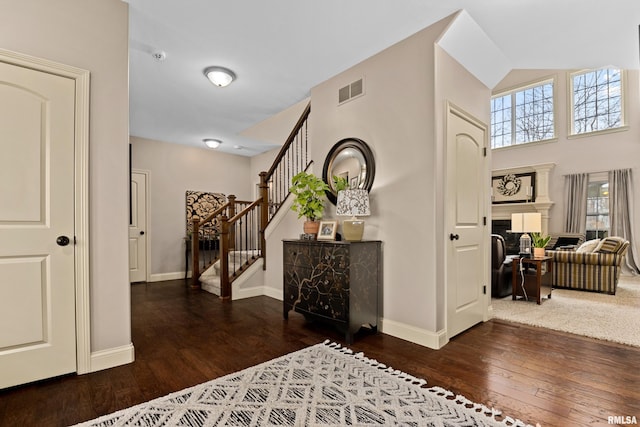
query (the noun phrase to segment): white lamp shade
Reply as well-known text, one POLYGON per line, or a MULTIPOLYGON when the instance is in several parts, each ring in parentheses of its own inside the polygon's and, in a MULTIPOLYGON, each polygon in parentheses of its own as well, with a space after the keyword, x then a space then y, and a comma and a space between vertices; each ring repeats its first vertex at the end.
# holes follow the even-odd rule
POLYGON ((511 232, 527 233, 534 232, 541 232, 542 228, 541 213, 514 213, 511 217, 511 232))
POLYGON ((336 215, 341 216, 370 216, 369 197, 367 189, 346 189, 338 192, 336 207, 336 215))

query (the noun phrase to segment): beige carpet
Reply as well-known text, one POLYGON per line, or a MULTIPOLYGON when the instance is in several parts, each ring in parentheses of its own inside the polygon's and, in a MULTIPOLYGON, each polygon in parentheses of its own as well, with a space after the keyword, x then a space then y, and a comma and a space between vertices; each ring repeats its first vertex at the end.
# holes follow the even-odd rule
POLYGON ((492 300, 493 316, 495 318, 547 328, 640 347, 640 277, 622 276, 619 281, 616 295, 610 295, 571 290, 557 289, 553 290, 551 299, 542 301, 542 305, 538 305, 533 301, 513 301, 510 296, 505 298, 492 300))

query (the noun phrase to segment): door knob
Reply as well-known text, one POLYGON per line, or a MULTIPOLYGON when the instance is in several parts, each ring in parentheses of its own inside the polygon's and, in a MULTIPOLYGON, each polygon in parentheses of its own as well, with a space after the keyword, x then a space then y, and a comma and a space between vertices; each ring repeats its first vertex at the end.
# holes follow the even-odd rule
POLYGON ((56 239, 56 243, 60 246, 66 246, 70 243, 70 239, 66 236, 60 236, 56 239))
POLYGON ((140 235, 144 235, 146 233, 144 231, 140 231, 140 235))
POLYGON ((459 239, 459 235, 457 234, 455 234, 451 233, 449 237, 450 237, 450 240, 457 240, 459 239))

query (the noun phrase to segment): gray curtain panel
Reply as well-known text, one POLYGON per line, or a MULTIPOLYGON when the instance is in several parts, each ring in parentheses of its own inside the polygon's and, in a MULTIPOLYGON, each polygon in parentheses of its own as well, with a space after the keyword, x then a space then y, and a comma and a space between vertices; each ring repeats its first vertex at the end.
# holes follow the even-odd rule
POLYGON ((626 266, 634 275, 639 273, 636 251, 633 236, 633 229, 632 224, 633 220, 631 208, 633 206, 632 179, 632 169, 610 170, 608 174, 609 186, 609 205, 610 227, 610 235, 622 237, 630 242, 629 249, 625 258, 625 262, 626 266))
POLYGON ((565 175, 565 224, 564 231, 570 233, 577 233, 586 234, 586 218, 587 196, 589 177, 589 173, 579 173, 575 174, 565 175))

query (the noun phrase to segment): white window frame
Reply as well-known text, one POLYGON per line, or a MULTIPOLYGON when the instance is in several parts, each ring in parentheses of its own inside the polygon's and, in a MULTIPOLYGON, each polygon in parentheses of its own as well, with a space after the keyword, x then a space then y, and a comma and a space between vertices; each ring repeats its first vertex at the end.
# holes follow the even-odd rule
MULTIPOLYGON (((600 184, 605 183, 609 184, 608 172, 597 172, 595 173, 589 173, 588 186, 590 186, 593 184, 600 184)), ((606 236, 610 235, 610 210, 608 210, 606 216, 608 217, 609 227, 606 229, 601 229, 591 230, 585 229, 585 234, 589 231, 604 232, 606 236)), ((592 216, 594 215, 589 215, 588 206, 586 208, 586 217, 592 216)), ((604 215, 602 212, 598 211, 595 216, 604 215)), ((588 203, 588 197, 587 199, 587 205, 588 203)))
MULTIPOLYGON (((555 75, 554 76, 550 76, 528 83, 524 85, 520 85, 494 93, 491 98, 503 97, 507 95, 512 95, 511 116, 511 129, 512 143, 509 145, 501 147, 492 148, 492 150, 496 150, 507 149, 515 147, 528 146, 531 144, 536 144, 554 142, 558 140, 557 131, 558 116, 557 109, 558 102, 557 79, 555 75), (552 95, 553 105, 553 137, 535 141, 515 143, 515 136, 516 130, 515 123, 516 119, 515 94, 522 91, 539 86, 545 85, 546 84, 551 84, 553 93, 552 95)), ((490 133, 489 138, 491 143, 492 137, 490 133)))
POLYGON ((626 70, 613 67, 604 67, 596 69, 584 69, 572 72, 567 74, 567 130, 567 137, 570 139, 609 133, 624 131, 628 130, 628 125, 626 119, 626 112, 627 108, 626 101, 626 90, 627 86, 626 77, 626 70), (621 109, 621 123, 618 127, 592 131, 579 133, 575 133, 574 98, 574 86, 573 88, 574 77, 578 75, 597 71, 603 69, 618 69, 620 73, 621 109))

